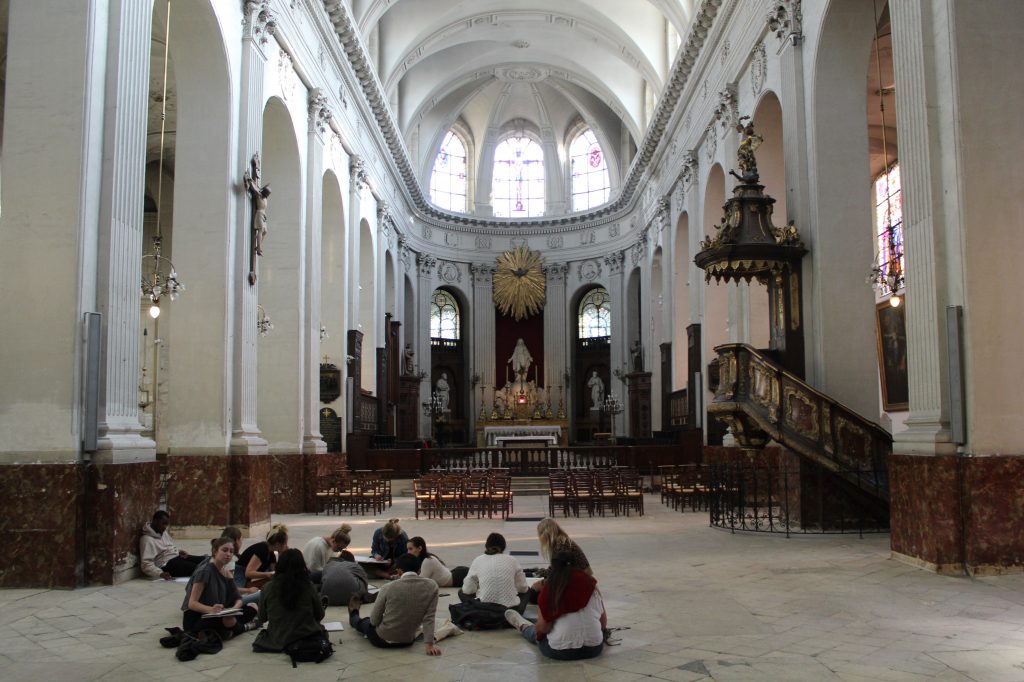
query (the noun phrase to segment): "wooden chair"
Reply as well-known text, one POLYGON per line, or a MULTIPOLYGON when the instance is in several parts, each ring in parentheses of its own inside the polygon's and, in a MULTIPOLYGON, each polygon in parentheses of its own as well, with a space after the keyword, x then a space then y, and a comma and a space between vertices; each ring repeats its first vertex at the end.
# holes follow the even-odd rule
POLYGON ((511 489, 511 477, 507 476, 493 476, 488 478, 488 492, 487 494, 489 506, 489 519, 494 512, 501 514, 502 519, 507 519, 513 508, 513 497, 511 489))
POLYGON ((413 480, 414 512, 415 518, 418 519, 421 511, 427 514, 427 518, 433 518, 437 511, 437 478, 432 476, 425 476, 413 480))
POLYGON ((466 518, 474 511, 479 519, 486 512, 491 518, 491 508, 489 501, 487 475, 483 473, 470 473, 464 481, 462 488, 463 511, 466 518))
POLYGON ((616 472, 608 470, 600 470, 593 476, 595 481, 593 503, 596 512, 603 516, 607 510, 611 510, 615 516, 619 516, 620 502, 619 478, 616 472))
POLYGON ((339 513, 337 493, 340 475, 336 474, 325 474, 318 477, 316 488, 314 495, 316 501, 315 514, 324 513, 339 513))
POLYGON ((452 517, 459 516, 465 517, 465 510, 462 495, 462 478, 459 476, 448 475, 441 478, 438 484, 437 497, 437 506, 439 515, 443 519, 446 512, 451 513, 452 517))
POLYGON ((631 510, 637 512, 641 517, 644 513, 644 498, 643 477, 636 473, 629 473, 620 475, 620 502, 622 510, 628 517, 631 510))
POLYGON ((595 486, 593 473, 589 471, 575 471, 572 476, 572 495, 571 500, 574 516, 578 517, 581 507, 586 509, 588 516, 592 517, 594 513, 595 486))
POLYGON ((560 508, 563 512, 563 516, 568 517, 571 511, 572 504, 572 500, 570 480, 568 474, 563 471, 561 472, 553 471, 549 473, 549 516, 553 517, 556 510, 560 508))

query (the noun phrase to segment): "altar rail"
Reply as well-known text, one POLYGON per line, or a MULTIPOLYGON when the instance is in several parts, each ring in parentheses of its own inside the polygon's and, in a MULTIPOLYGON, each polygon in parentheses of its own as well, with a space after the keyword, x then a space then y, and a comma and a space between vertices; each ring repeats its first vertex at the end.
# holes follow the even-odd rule
POLYGON ((700 443, 682 445, 578 446, 540 447, 499 447, 489 446, 466 448, 402 449, 372 450, 357 460, 350 454, 350 466, 360 469, 391 470, 398 476, 413 476, 439 469, 462 471, 476 469, 508 469, 512 475, 545 476, 551 469, 582 469, 618 466, 631 467, 645 473, 653 472, 658 466, 699 462, 701 457, 700 443))

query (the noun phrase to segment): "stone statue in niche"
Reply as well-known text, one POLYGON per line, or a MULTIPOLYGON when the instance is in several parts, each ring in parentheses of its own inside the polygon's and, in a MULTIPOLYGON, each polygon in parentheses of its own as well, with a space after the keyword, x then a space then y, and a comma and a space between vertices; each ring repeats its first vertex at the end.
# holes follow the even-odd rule
POLYGON ((643 348, 639 339, 635 339, 632 343, 630 351, 632 371, 635 372, 644 372, 643 361, 643 348))
POLYGON ((249 281, 250 285, 254 285, 256 281, 256 256, 263 256, 263 241, 268 233, 267 222, 267 212, 268 202, 271 191, 269 185, 261 185, 261 163, 259 153, 255 152, 249 166, 243 177, 243 186, 250 197, 252 206, 251 227, 251 247, 249 281))
POLYGON ((440 377, 435 384, 435 392, 438 399, 438 405, 441 412, 448 412, 449 410, 450 387, 447 378, 446 372, 442 372, 440 377))
POLYGON ((519 338, 513 351, 511 356, 507 362, 512 364, 512 368, 514 373, 517 378, 525 378, 530 365, 534 361, 530 353, 522 338, 519 338))
POLYGON ((591 392, 591 410, 600 410, 602 404, 604 393, 604 383, 595 370, 589 379, 587 385, 591 392))
POLYGON ((414 351, 411 343, 407 343, 404 350, 404 357, 403 370, 405 375, 410 376, 415 374, 415 368, 414 361, 415 351, 414 351))

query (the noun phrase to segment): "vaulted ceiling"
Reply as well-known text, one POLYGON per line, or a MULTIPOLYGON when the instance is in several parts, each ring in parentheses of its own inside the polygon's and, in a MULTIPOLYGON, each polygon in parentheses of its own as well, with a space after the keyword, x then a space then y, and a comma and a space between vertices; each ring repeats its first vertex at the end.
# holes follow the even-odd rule
POLYGON ((421 178, 427 174, 439 142, 453 123, 458 122, 471 134, 478 160, 484 144, 503 132, 524 127, 557 146, 563 144, 567 131, 581 120, 594 129, 607 152, 623 171, 633 159, 627 158, 643 135, 672 63, 679 35, 685 35, 697 0, 561 0, 557 3, 525 0, 351 0, 352 14, 421 178))

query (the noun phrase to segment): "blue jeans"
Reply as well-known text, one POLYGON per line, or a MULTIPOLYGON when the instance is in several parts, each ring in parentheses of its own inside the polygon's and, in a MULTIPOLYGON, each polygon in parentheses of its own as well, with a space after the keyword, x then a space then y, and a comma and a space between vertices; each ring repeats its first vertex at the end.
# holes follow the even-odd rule
POLYGON ((535 625, 531 625, 521 630, 521 634, 526 641, 537 645, 541 653, 550 658, 557 660, 577 660, 593 658, 599 656, 603 649, 603 642, 595 646, 585 646, 573 649, 555 649, 551 648, 546 639, 540 640, 536 639, 535 625))

